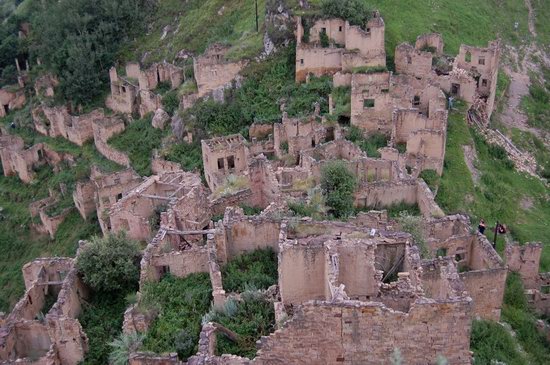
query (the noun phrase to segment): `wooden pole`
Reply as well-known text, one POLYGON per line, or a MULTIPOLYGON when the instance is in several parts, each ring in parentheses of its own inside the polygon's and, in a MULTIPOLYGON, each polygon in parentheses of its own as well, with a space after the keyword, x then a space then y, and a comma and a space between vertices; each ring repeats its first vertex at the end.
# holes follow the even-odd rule
POLYGON ((258 12, 258 2, 259 1, 255 0, 255 5, 256 21, 256 29, 257 33, 259 31, 259 27, 258 12))

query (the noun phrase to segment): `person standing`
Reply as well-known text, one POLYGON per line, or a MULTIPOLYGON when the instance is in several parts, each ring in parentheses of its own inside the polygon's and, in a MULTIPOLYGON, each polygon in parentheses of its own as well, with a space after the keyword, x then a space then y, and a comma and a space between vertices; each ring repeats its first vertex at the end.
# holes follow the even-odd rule
POLYGON ((479 224, 478 227, 479 233, 484 234, 486 227, 486 225, 484 219, 481 219, 479 224))

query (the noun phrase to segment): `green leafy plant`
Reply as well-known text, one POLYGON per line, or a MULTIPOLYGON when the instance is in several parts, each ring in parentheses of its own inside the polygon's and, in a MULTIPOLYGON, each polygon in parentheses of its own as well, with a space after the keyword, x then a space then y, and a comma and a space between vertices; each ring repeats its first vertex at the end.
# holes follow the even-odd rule
POLYGON ((357 182, 354 174, 350 172, 345 163, 340 160, 335 161, 330 161, 324 164, 321 170, 321 188, 325 197, 326 204, 331 208, 330 212, 339 218, 346 217, 353 213, 354 199, 353 193, 354 194, 357 182))
POLYGON ((101 238, 97 236, 91 238, 88 244, 82 249, 80 254, 77 259, 76 266, 83 277, 83 281, 92 288, 97 291, 118 291, 126 289, 138 280, 139 276, 139 270, 138 266, 140 255, 140 249, 137 243, 127 238, 124 232, 116 234, 109 234, 101 238))
POLYGON ((129 360, 130 354, 138 351, 142 344, 145 335, 138 333, 133 333, 129 334, 122 334, 117 338, 113 341, 108 344, 113 348, 109 356, 109 364, 114 365, 127 365, 129 360))
POLYGON ((367 6, 365 2, 360 0, 323 0, 321 3, 321 11, 324 16, 328 17, 341 18, 345 20, 348 20, 351 25, 365 26, 371 17, 372 11, 367 6))
POLYGON ((265 249, 260 249, 247 253, 245 253, 231 260, 227 265, 222 268, 222 278, 224 289, 228 292, 244 292, 248 287, 252 286, 259 289, 266 289, 270 286, 276 284, 278 279, 277 262, 277 254, 270 248, 265 249))

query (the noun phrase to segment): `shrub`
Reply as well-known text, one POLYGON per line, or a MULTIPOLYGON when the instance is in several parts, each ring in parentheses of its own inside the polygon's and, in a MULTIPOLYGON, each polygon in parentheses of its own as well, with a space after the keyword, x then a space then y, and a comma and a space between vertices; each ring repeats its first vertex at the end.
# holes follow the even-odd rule
POLYGON ((260 337, 269 335, 274 328, 275 324, 275 316, 273 303, 267 301, 260 295, 243 295, 244 301, 228 301, 233 308, 230 314, 226 311, 218 312, 214 312, 209 316, 210 320, 219 323, 230 330, 238 334, 238 341, 234 342, 230 340, 222 334, 218 335, 218 339, 216 353, 220 355, 223 354, 232 354, 253 359, 256 353, 256 342, 260 337))
POLYGON ((182 360, 186 360, 188 356, 196 352, 200 333, 202 316, 209 311, 211 299, 211 285, 209 275, 205 273, 195 273, 183 278, 177 278, 167 274, 159 283, 146 283, 143 288, 140 306, 143 310, 154 309, 159 311, 159 315, 152 323, 143 342, 144 350, 159 353, 177 351, 182 360), (193 343, 193 348, 188 344, 193 343))
POLYGON ((472 329, 470 342, 472 351, 474 352, 474 364, 491 364, 496 361, 500 361, 510 365, 518 364, 526 364, 526 359, 517 351, 517 345, 513 338, 503 325, 495 322, 483 320, 474 320, 472 324, 472 329))
POLYGON ((419 177, 423 179, 433 192, 436 190, 438 186, 440 181, 440 177, 435 170, 431 169, 427 169, 429 170, 424 170, 420 173, 419 177))
POLYGON ((399 214, 398 222, 402 230, 411 234, 415 242, 419 249, 422 258, 428 258, 431 256, 428 247, 427 247, 422 227, 422 217, 412 215, 406 211, 401 211, 399 214))
POLYGON ((372 12, 367 6, 365 2, 361 0, 323 0, 321 4, 321 10, 324 16, 329 17, 341 18, 349 21, 350 25, 364 26, 369 21, 372 12))
POLYGON ((76 265, 83 278, 84 282, 94 290, 106 292, 113 291, 121 291, 133 285, 139 279, 139 270, 138 266, 140 254, 140 250, 137 243, 127 238, 124 231, 116 235, 110 234, 102 238, 96 236, 91 238, 90 242, 83 248, 77 259, 76 265))
POLYGON ((224 288, 227 292, 243 292, 250 286, 260 289, 266 289, 270 286, 276 284, 278 279, 277 262, 277 254, 270 248, 265 249, 259 249, 252 252, 246 253, 239 256, 230 261, 226 266, 222 268, 222 276, 224 288))
POLYGON ((166 92, 162 99, 162 103, 165 111, 170 115, 173 115, 175 111, 177 111, 179 107, 179 101, 178 97, 177 92, 176 90, 173 90, 166 92))
POLYGON ((320 40, 321 46, 325 48, 329 47, 330 43, 330 41, 327 33, 324 30, 320 32, 320 40))
POLYGON ((113 349, 109 356, 109 364, 114 365, 124 365, 128 364, 130 354, 131 354, 139 350, 144 338, 143 334, 137 333, 133 333, 129 334, 122 334, 116 339, 109 344, 113 349))
POLYGON ((357 67, 354 67, 352 71, 354 73, 369 74, 387 72, 388 70, 386 66, 361 66, 357 67))
POLYGON ((347 167, 343 161, 329 161, 321 168, 321 188, 325 197, 327 205, 331 208, 331 211, 337 218, 346 217, 353 213, 354 199, 353 195, 357 184, 355 175, 349 171, 347 167))

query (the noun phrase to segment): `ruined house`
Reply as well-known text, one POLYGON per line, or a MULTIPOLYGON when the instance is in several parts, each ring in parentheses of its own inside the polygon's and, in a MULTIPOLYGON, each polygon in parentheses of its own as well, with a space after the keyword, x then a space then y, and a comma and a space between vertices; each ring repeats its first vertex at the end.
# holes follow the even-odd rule
POLYGON ((130 159, 126 154, 112 147, 108 144, 108 140, 112 137, 123 132, 126 127, 125 122, 121 119, 117 117, 107 117, 93 120, 92 125, 94 144, 99 153, 103 155, 106 158, 122 166, 130 167, 130 159))
POLYGON ((109 209, 128 192, 140 184, 144 180, 132 169, 127 169, 109 174, 102 174, 96 167, 92 167, 92 172, 89 180, 77 182, 75 190, 73 194, 73 200, 77 209, 83 218, 86 219, 94 212, 96 212, 101 229, 105 235, 109 230, 109 209))
POLYGON ((305 82, 309 74, 317 76, 332 75, 338 72, 349 73, 359 67, 365 67, 386 66, 385 45, 385 24, 378 12, 374 12, 372 17, 364 27, 353 26, 343 19, 319 19, 309 28, 303 27, 307 19, 296 17, 296 82, 305 82), (322 38, 328 37, 329 44, 322 44, 322 38))
POLYGON ((550 315, 550 273, 539 273, 540 261, 543 247, 541 243, 528 243, 524 245, 511 244, 506 245, 505 252, 506 263, 510 271, 517 272, 521 277, 525 290, 528 301, 532 308, 541 315, 550 315))
POLYGON ((25 265, 22 270, 26 289, 25 293, 8 316, 0 328, 0 363, 5 364, 21 363, 46 364, 61 364, 76 365, 82 361, 85 353, 88 349, 88 340, 77 318, 89 294, 89 290, 82 282, 78 275, 72 258, 44 258, 35 260, 25 265), (55 303, 50 307, 45 306, 45 303, 55 303))
MULTIPOLYGON (((72 209, 72 207, 67 207, 59 210, 57 207, 61 199, 60 194, 54 191, 50 189, 48 197, 34 202, 29 205, 29 209, 32 220, 39 220, 40 223, 32 223, 31 227, 38 232, 44 234, 49 234, 50 238, 54 239, 59 226, 65 219, 72 209)), ((64 194, 63 190, 61 194, 64 194)))
POLYGON ((234 61, 228 58, 228 53, 229 47, 219 44, 211 44, 201 56, 194 57, 193 62, 194 75, 198 90, 198 97, 202 97, 211 94, 215 100, 224 101, 224 90, 232 86, 232 82, 237 79, 241 70, 246 66, 247 62, 243 60, 238 61, 234 61))
POLYGON ((26 102, 26 98, 23 89, 15 86, 7 86, 0 89, 0 118, 6 116, 10 111, 22 108, 26 102))
MULTIPOLYGON (((151 176, 112 205, 109 211, 109 228, 113 233, 123 230, 127 232, 129 238, 146 241, 152 238, 161 221, 161 213, 174 209, 185 209, 185 201, 190 191, 197 187, 202 187, 200 178, 197 174, 180 171, 151 176)), ((196 194, 203 194, 202 190, 196 194)))
POLYGON ((220 137, 201 141, 204 170, 206 181, 211 190, 215 191, 223 185, 228 175, 242 175, 248 167, 249 150, 246 140, 239 134, 220 137))
POLYGON ((37 79, 34 84, 34 88, 36 96, 41 97, 46 97, 50 98, 55 96, 55 89, 59 84, 58 78, 51 74, 45 74, 37 79))
POLYGON ((55 167, 63 162, 73 163, 73 157, 67 153, 59 153, 54 151, 45 144, 40 143, 26 149, 22 138, 14 135, 0 135, 0 158, 5 176, 12 176, 16 175, 25 183, 29 183, 34 179, 35 173, 35 169, 46 164, 55 167))
POLYGON ((32 110, 32 115, 34 126, 36 131, 44 135, 52 137, 62 137, 82 147, 88 141, 94 138, 93 130, 92 126, 94 121, 106 118, 103 109, 98 109, 86 114, 75 116, 70 114, 67 106, 49 107, 44 104, 32 110))

